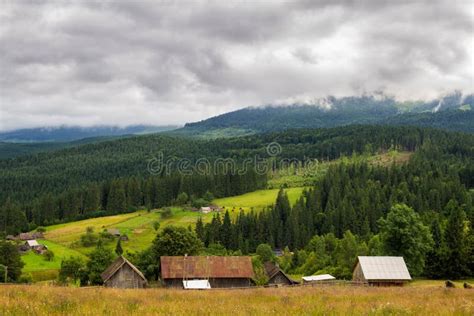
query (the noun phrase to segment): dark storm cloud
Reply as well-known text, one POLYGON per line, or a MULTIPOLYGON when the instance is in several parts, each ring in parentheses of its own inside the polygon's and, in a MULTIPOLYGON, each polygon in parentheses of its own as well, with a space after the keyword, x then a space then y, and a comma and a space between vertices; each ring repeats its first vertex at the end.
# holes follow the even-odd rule
POLYGON ((473 4, 467 1, 300 1, 274 3, 268 2, 189 2, 181 5, 170 1, 4 1, 0 2, 0 129, 64 124, 77 125, 112 124, 169 124, 193 121, 248 105, 268 104, 274 102, 303 102, 328 95, 347 95, 382 90, 402 98, 432 98, 455 89, 473 91, 473 4))

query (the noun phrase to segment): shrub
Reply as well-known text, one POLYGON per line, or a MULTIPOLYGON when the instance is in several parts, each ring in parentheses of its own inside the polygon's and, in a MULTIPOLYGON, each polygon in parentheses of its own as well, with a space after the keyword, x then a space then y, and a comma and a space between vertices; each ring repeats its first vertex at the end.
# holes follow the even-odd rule
POLYGON ((54 260, 54 256, 55 256, 53 251, 49 250, 48 250, 43 253, 43 256, 45 260, 50 262, 54 260))

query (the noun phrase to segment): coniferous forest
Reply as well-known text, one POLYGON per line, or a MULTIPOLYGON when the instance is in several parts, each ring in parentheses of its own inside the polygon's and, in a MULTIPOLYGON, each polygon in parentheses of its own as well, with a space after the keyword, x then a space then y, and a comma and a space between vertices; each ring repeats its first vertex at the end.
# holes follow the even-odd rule
POLYGON ((245 254, 258 252, 259 245, 266 244, 275 249, 282 249, 284 270, 306 275, 323 271, 345 278, 350 277, 355 256, 363 254, 399 254, 404 252, 409 267, 415 274, 433 277, 462 277, 472 273, 474 259, 473 230, 474 136, 467 134, 412 127, 350 126, 327 129, 290 130, 229 139, 201 140, 159 135, 141 136, 109 141, 0 161, 1 205, 0 226, 4 235, 28 231, 35 227, 87 218, 128 212, 143 208, 152 209, 173 205, 184 192, 193 201, 210 201, 214 197, 234 196, 266 187, 269 176, 281 166, 274 162, 279 159, 293 162, 295 168, 302 168, 306 160, 333 161, 338 158, 355 154, 371 155, 392 150, 413 152, 407 163, 387 165, 376 165, 365 162, 340 162, 331 164, 327 172, 305 191, 293 206, 282 188, 274 205, 262 211, 217 214, 209 224, 199 219, 194 230, 204 246, 213 249, 218 245, 227 251, 245 254), (177 164, 169 163, 157 173, 150 172, 149 161, 159 154, 170 162, 185 158, 191 165, 205 158, 211 166, 220 159, 232 159, 239 166, 248 157, 266 158, 267 172, 258 172, 255 159, 244 172, 222 168, 212 168, 205 174, 189 173, 177 164), (267 150, 268 143, 278 143, 277 156, 267 150), (415 231, 404 236, 397 229, 404 232, 415 226, 415 231))

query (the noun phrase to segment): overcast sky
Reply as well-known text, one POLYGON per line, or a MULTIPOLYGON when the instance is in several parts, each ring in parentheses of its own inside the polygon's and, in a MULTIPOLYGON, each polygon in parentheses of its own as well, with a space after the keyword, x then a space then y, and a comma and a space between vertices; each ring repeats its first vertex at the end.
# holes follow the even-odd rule
POLYGON ((474 85, 474 58, 473 1, 310 1, 289 1, 278 4, 274 1, 248 2, 219 1, 202 3, 187 1, 177 5, 170 2, 125 0, 119 1, 0 1, 0 130, 28 127, 63 125, 156 124, 180 124, 205 118, 247 106, 294 100, 298 101, 331 95, 353 95, 382 90, 401 99, 431 99, 456 89, 471 93, 474 85))

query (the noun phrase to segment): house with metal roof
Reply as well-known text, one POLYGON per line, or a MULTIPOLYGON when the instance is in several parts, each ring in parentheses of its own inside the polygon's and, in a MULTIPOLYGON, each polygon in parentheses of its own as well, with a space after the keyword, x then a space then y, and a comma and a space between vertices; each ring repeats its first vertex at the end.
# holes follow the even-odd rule
POLYGON ((211 288, 227 288, 246 287, 253 286, 254 273, 251 258, 246 256, 160 256, 161 280, 165 286, 170 287, 183 288, 183 281, 198 280, 207 280, 211 288))
POLYGON ((124 257, 120 255, 101 275, 102 279, 106 287, 121 288, 145 288, 148 284, 146 279, 142 272, 124 257))
POLYGON ((403 257, 383 256, 359 256, 355 265, 353 273, 353 281, 361 282, 376 286, 401 286, 405 283, 411 280, 411 277, 403 257))

